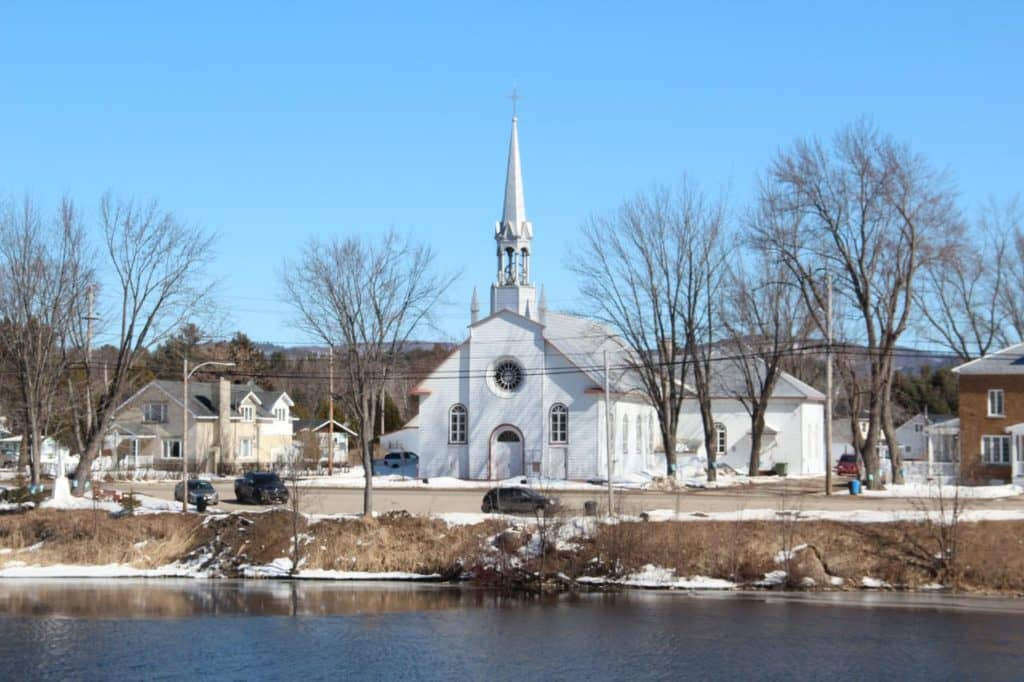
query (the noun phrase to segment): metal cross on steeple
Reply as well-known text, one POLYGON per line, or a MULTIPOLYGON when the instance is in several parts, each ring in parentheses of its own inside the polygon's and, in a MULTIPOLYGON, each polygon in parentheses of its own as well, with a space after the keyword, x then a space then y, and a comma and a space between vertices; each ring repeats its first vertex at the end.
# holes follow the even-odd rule
POLYGON ((517 114, 517 102, 521 97, 516 86, 514 86, 512 91, 508 98, 512 100, 513 106, 513 116, 515 117, 517 114))

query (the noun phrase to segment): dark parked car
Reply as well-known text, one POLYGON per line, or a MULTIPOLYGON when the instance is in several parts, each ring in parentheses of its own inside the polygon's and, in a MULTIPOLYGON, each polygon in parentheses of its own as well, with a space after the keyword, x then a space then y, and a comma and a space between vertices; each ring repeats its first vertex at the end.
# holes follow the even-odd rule
POLYGON ((857 459, 855 454, 845 454, 840 456, 835 468, 836 475, 857 475, 857 459))
POLYGON ((418 478, 419 470, 419 458, 417 454, 412 452, 390 452, 385 455, 383 459, 372 461, 372 471, 373 475, 397 475, 418 478))
POLYGON ((482 511, 486 513, 495 512, 530 513, 542 510, 547 511, 559 505, 556 499, 546 496, 530 488, 522 487, 504 487, 489 489, 482 499, 482 511))
POLYGON ((234 485, 235 495, 238 502, 250 502, 259 504, 278 503, 286 503, 289 498, 289 492, 276 473, 270 472, 248 472, 242 477, 235 480, 234 485))
MULTIPOLYGON (((219 501, 219 495, 209 481, 197 479, 190 479, 188 482, 188 503, 197 505, 201 498, 208 505, 216 505, 219 501)), ((177 501, 182 501, 184 487, 183 482, 178 482, 175 487, 174 492, 174 499, 177 501)))

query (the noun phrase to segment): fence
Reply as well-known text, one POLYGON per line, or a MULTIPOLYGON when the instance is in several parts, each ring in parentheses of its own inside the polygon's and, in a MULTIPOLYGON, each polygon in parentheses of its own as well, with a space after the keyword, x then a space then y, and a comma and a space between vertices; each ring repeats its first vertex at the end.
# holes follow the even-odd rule
POLYGON ((916 461, 904 461, 903 466, 905 482, 910 483, 928 483, 933 482, 947 485, 956 483, 959 477, 959 467, 957 462, 936 462, 916 461))

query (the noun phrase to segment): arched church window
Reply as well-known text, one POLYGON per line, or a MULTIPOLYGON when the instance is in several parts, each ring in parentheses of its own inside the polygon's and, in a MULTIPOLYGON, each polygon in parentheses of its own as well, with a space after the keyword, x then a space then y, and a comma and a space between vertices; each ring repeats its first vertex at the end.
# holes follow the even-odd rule
POLYGON ((716 443, 716 453, 718 457, 726 454, 727 442, 727 430, 724 424, 718 422, 715 423, 716 443))
POLYGON ((566 444, 568 441, 568 408, 563 404, 559 403, 552 406, 550 410, 550 442, 554 444, 566 444))
POLYGON ((500 442, 520 442, 520 438, 518 434, 514 431, 510 430, 506 430, 498 434, 497 441, 500 442))
POLYGON ((629 453, 629 415, 624 413, 622 423, 622 452, 624 455, 629 453))
POLYGON ((456 404, 450 408, 449 415, 449 442, 455 444, 463 444, 467 442, 467 410, 465 406, 461 404, 456 404))
POLYGON ((638 454, 643 452, 643 448, 641 430, 642 429, 641 422, 641 416, 639 414, 633 422, 634 446, 635 450, 638 454))

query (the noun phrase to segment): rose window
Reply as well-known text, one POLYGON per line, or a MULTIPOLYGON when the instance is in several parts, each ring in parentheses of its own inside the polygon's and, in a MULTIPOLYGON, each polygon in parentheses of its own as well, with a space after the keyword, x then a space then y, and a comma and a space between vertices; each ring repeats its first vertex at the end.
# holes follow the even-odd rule
POLYGON ((506 360, 499 363, 494 370, 494 383, 500 389, 507 392, 515 391, 521 385, 523 378, 523 369, 519 364, 511 360, 506 360))

